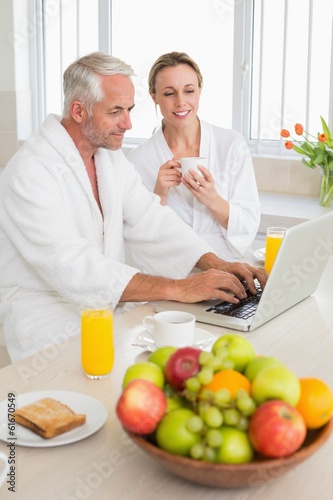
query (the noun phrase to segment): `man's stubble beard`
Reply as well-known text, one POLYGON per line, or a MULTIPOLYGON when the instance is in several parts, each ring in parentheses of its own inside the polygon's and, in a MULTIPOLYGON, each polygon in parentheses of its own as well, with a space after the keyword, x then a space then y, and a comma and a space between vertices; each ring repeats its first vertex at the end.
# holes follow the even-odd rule
POLYGON ((90 142, 91 145, 95 148, 102 148, 112 150, 117 150, 121 148, 122 144, 116 147, 110 143, 110 134, 102 133, 96 130, 94 126, 92 126, 92 118, 89 118, 83 126, 82 131, 85 139, 90 142))

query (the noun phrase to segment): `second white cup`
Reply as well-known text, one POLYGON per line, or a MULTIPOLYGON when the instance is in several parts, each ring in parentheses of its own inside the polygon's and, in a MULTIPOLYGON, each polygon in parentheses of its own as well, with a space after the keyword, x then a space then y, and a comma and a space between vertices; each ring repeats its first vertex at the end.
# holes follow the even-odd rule
POLYGON ((197 165, 201 165, 207 168, 208 168, 208 162, 206 157, 187 157, 179 160, 181 167, 182 175, 184 175, 191 169, 195 170, 199 175, 203 176, 203 175, 199 170, 197 165))
POLYGON ((194 342, 195 328, 195 316, 189 313, 180 311, 166 311, 158 313, 153 316, 146 316, 143 320, 143 325, 148 332, 152 334, 156 347, 168 346, 181 347, 192 346, 194 342))

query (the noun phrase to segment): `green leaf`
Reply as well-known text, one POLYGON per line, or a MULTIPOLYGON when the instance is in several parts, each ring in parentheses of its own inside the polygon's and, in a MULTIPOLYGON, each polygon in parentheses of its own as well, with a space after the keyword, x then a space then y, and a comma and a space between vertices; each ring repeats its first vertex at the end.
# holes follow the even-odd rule
POLYGON ((315 168, 315 165, 312 164, 304 158, 301 159, 303 160, 301 160, 304 165, 312 169, 315 168))
POLYGON ((308 155, 308 152, 303 149, 299 147, 294 144, 293 145, 293 149, 298 153, 303 155, 305 155, 303 154, 308 155))
POLYGON ((320 153, 315 157, 314 162, 315 164, 319 165, 323 162, 325 158, 325 154, 321 152, 322 153, 320 153))
POLYGON ((308 156, 313 156, 314 154, 314 146, 306 142, 307 143, 303 143, 302 148, 304 152, 305 150, 305 154, 310 155, 308 156))
POLYGON ((328 147, 332 147, 332 136, 330 131, 323 117, 321 115, 320 117, 324 134, 327 136, 327 140, 326 143, 328 147))

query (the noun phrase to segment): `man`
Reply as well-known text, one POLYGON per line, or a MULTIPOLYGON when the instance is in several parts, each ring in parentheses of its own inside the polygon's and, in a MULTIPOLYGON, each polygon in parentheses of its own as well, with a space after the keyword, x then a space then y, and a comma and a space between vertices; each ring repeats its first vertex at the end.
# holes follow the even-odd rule
POLYGON ((194 302, 215 297, 235 302, 245 296, 243 280, 255 294, 254 276, 264 285, 267 277, 263 270, 239 263, 227 263, 217 257, 209 246, 203 241, 167 207, 162 207, 157 196, 150 193, 142 184, 138 175, 120 150, 125 132, 131 128, 130 113, 134 106, 134 90, 131 67, 118 59, 103 53, 93 53, 74 62, 64 73, 64 110, 62 118, 52 115, 47 117, 38 135, 28 140, 9 162, 0 178, 0 236, 2 244, 0 259, 0 317, 4 326, 4 336, 11 360, 18 360, 79 332, 79 313, 82 306, 95 304, 101 307, 109 306, 119 313, 126 303, 166 299, 184 302, 194 302), (124 242, 150 270, 150 276, 125 263, 124 242), (189 276, 194 266, 202 271, 189 276))

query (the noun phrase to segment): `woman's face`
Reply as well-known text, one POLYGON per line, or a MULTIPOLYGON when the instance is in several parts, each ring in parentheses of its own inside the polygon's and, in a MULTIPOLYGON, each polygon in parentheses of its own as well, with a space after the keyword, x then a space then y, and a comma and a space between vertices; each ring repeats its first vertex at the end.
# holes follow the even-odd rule
POLYGON ((155 86, 156 93, 152 95, 154 102, 160 106, 161 113, 167 122, 178 127, 184 128, 192 123, 196 119, 198 110, 201 91, 198 82, 198 78, 195 71, 188 64, 179 64, 181 65, 164 68, 157 74, 155 86))

